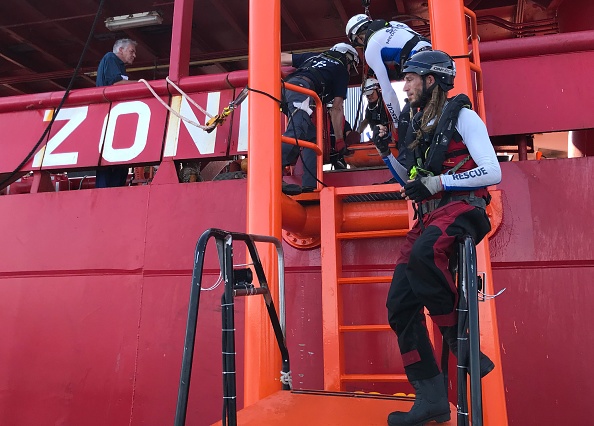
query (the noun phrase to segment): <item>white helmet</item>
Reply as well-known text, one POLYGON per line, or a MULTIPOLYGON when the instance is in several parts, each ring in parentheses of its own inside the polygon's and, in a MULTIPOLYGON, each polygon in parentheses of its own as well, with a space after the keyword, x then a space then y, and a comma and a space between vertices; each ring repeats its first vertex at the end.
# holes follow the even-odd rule
POLYGON ((358 14, 349 19, 346 26, 346 34, 351 43, 355 43, 355 37, 359 31, 362 26, 367 23, 371 22, 371 19, 367 15, 363 14, 358 14))
POLYGON ((374 78, 368 78, 365 83, 365 84, 363 88, 363 95, 367 95, 371 94, 374 90, 378 90, 380 89, 380 85, 378 80, 374 78))
POLYGON ((356 63, 355 64, 357 67, 359 64, 359 58, 357 50, 352 46, 350 44, 344 43, 339 43, 335 45, 329 50, 333 51, 337 51, 346 55, 348 54, 352 57, 352 61, 356 63))

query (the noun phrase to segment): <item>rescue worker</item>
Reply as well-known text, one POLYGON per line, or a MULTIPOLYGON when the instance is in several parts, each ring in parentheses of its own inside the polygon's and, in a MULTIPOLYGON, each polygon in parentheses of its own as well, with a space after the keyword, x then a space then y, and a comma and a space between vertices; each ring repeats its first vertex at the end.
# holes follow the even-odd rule
POLYGON ((360 134, 368 125, 372 128, 379 124, 389 127, 390 122, 383 102, 380 85, 377 79, 373 78, 368 78, 365 82, 362 93, 367 99, 367 105, 365 112, 364 120, 360 124, 357 130, 360 134))
MULTIPOLYGON (((343 154, 346 150, 346 145, 344 141, 343 126, 345 118, 343 104, 346 97, 351 70, 356 70, 359 60, 357 50, 347 43, 338 43, 329 50, 322 53, 281 54, 281 65, 291 65, 298 69, 285 80, 289 83, 310 89, 317 93, 323 104, 333 103, 329 113, 331 122, 335 131, 335 150, 343 154)), ((315 141, 316 129, 311 116, 313 112, 311 99, 306 95, 288 90, 283 90, 283 98, 286 102, 287 108, 286 112, 289 118, 286 131, 283 136, 309 141, 315 141)), ((316 166, 316 153, 310 149, 302 149, 302 156, 304 171, 302 178, 302 186, 287 184, 283 182, 283 192, 292 195, 300 193, 313 191, 317 185, 316 166)), ((282 163, 283 167, 294 164, 300 154, 300 146, 282 143, 282 163)))
MULTIPOLYGON (((413 118, 405 143, 407 148, 406 164, 399 163, 388 150, 387 145, 391 138, 385 128, 376 128, 374 140, 377 148, 392 166, 391 170, 402 185, 401 195, 415 203, 418 219, 409 233, 399 255, 387 299, 388 322, 397 335, 406 375, 416 391, 415 403, 409 412, 395 412, 388 415, 389 426, 423 425, 431 421, 443 422, 450 419, 450 410, 445 383, 437 365, 424 321, 425 307, 434 322, 438 325, 453 354, 457 357, 457 293, 452 274, 448 268, 451 256, 455 254, 457 239, 467 234, 478 244, 491 229, 485 210, 489 197, 486 187, 501 182, 501 171, 485 125, 477 114, 469 108, 471 102, 465 94, 448 99, 447 94, 454 86, 455 64, 451 57, 442 51, 424 51, 413 55, 403 66, 404 88, 411 106, 420 110, 413 118)), ((480 377, 489 373, 495 366, 486 355, 480 353, 480 377)))
POLYGON ((391 80, 402 80, 401 68, 405 61, 418 52, 431 49, 430 41, 418 34, 405 24, 394 21, 387 22, 381 19, 373 20, 364 14, 358 14, 349 19, 346 26, 346 34, 353 46, 358 47, 363 47, 366 62, 373 71, 381 87, 384 102, 393 123, 397 123, 400 112, 400 106, 395 91, 391 85, 391 80))
MULTIPOLYGON (((381 93, 381 89, 378 80, 374 78, 368 78, 363 89, 363 93, 367 98, 368 104, 365 113, 365 117, 358 129, 360 133, 369 125, 372 129, 379 125, 386 126, 389 133, 393 130, 391 124, 390 118, 388 117, 381 93)), ((404 107, 399 117, 397 126, 399 161, 405 154, 406 150, 402 147, 410 120, 411 109, 407 98, 404 107)), ((391 184, 398 182, 393 176, 386 181, 377 184, 391 184)))

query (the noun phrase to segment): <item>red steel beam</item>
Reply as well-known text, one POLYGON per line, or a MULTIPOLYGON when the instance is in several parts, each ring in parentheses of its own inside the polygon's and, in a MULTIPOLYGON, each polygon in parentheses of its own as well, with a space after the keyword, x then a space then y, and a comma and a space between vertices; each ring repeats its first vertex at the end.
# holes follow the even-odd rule
POLYGON ((594 30, 592 31, 583 31, 550 35, 535 37, 510 39, 504 40, 485 42, 480 44, 480 53, 482 62, 525 57, 529 57, 565 53, 571 53, 594 50, 594 30))
POLYGON ((191 42, 193 5, 193 0, 175 0, 174 7, 170 60, 169 78, 177 83, 181 78, 189 75, 189 63, 191 42))

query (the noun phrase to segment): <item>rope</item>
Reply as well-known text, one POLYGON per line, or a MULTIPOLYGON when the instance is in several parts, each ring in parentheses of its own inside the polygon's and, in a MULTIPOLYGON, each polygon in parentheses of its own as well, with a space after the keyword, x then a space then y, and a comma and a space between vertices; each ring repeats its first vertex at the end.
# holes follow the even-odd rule
POLYGON ((201 291, 211 291, 217 288, 222 282, 223 281, 222 272, 221 272, 217 280, 214 285, 208 288, 201 288, 201 291))
MULTIPOLYGON (((162 100, 160 96, 159 96, 145 79, 141 79, 137 81, 144 83, 147 88, 160 103, 171 113, 180 119, 194 126, 206 131, 214 129, 214 125, 208 126, 202 125, 182 115, 169 106, 166 102, 162 100)), ((190 102, 196 106, 209 117, 213 117, 205 111, 186 95, 182 93, 182 97, 183 97, 190 102)))
POLYGON ((210 114, 192 99, 178 86, 167 76, 166 81, 171 85, 190 103, 196 107, 207 116, 210 118, 214 117, 210 114))
POLYGON ((166 77, 166 81, 176 89, 180 93, 183 98, 193 105, 210 119, 203 125, 185 117, 180 114, 172 108, 159 97, 147 81, 143 79, 137 80, 144 84, 158 101, 170 112, 177 117, 182 120, 209 133, 213 131, 217 126, 223 124, 227 118, 231 113, 245 98, 244 91, 246 95, 247 93, 246 89, 240 93, 240 95, 226 107, 222 111, 221 113, 213 116, 192 99, 168 77, 166 77))

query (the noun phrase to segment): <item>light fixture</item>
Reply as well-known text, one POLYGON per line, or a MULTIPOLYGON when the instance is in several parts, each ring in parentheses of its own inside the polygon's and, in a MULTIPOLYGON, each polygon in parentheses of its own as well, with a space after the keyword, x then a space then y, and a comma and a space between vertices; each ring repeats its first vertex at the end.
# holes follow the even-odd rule
POLYGON ((162 16, 157 11, 150 11, 152 12, 147 12, 125 15, 107 18, 105 21, 106 28, 111 31, 116 31, 121 30, 152 25, 161 24, 163 20, 162 16))

